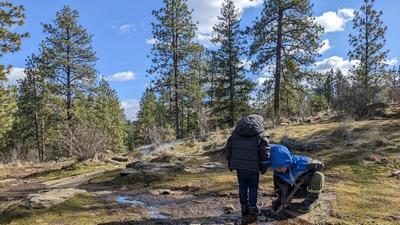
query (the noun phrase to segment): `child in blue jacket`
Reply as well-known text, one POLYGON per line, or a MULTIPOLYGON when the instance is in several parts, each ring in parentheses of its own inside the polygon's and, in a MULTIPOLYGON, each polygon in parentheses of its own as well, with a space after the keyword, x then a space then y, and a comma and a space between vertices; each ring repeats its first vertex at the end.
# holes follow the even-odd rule
POLYGON ((289 194, 292 190, 295 183, 300 179, 305 179, 301 187, 294 196, 298 197, 305 198, 297 210, 300 212, 305 213, 310 211, 317 206, 318 199, 323 187, 325 179, 324 174, 321 172, 324 166, 322 162, 304 156, 294 155, 290 152, 288 148, 282 145, 274 144, 270 144, 270 167, 274 170, 273 174, 274 182, 274 188, 279 197, 272 204, 272 208, 276 209, 284 202, 289 194))

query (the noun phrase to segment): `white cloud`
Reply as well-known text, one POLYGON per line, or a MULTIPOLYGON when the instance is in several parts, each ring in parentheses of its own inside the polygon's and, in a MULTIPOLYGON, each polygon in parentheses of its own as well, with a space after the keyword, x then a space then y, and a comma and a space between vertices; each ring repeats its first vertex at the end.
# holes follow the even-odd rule
POLYGON ((397 58, 395 57, 389 60, 386 60, 385 63, 390 66, 393 66, 397 64, 398 62, 397 58))
POLYGON ((124 110, 125 114, 127 118, 127 119, 132 120, 130 121, 136 120, 138 111, 139 111, 140 107, 139 101, 135 99, 129 99, 121 101, 121 105, 124 110))
POLYGON ((199 31, 196 35, 196 36, 195 40, 200 43, 204 45, 204 46, 208 48, 214 46, 215 46, 211 41, 212 36, 210 35, 212 34, 207 34, 199 33, 199 31))
POLYGON ((347 22, 351 21, 354 16, 354 9, 348 8, 344 8, 340 9, 336 12, 332 11, 328 11, 322 14, 322 15, 315 18, 316 22, 323 26, 325 30, 323 31, 328 32, 332 32, 343 31, 347 22))
POLYGON ((260 77, 256 79, 256 81, 257 85, 261 86, 262 84, 263 86, 264 82, 268 79, 265 77, 260 77))
POLYGON ((121 26, 118 29, 120 34, 126 34, 136 31, 135 25, 133 24, 125 24, 121 26))
POLYGON ((13 68, 12 67, 7 75, 8 80, 5 83, 6 86, 11 85, 16 85, 18 80, 22 79, 26 77, 26 75, 24 71, 26 69, 22 68, 14 67, 13 68))
POLYGON ((349 70, 353 68, 354 65, 358 64, 359 60, 351 60, 351 61, 343 59, 342 57, 337 56, 333 56, 322 60, 315 63, 314 68, 317 71, 323 73, 331 70, 332 69, 337 70, 337 69, 341 70, 344 74, 348 74, 349 70))
POLYGON ((326 39, 322 41, 322 45, 320 49, 317 51, 321 54, 325 52, 330 49, 331 49, 331 47, 329 39, 326 39))
POLYGON ((145 43, 146 41, 146 44, 152 45, 156 43, 157 43, 158 40, 155 38, 149 38, 151 39, 146 39, 145 43))
POLYGON ((106 79, 108 81, 115 81, 119 82, 133 80, 136 78, 136 74, 134 72, 130 71, 122 71, 124 72, 119 72, 109 76, 103 78, 106 79))
POLYGON ((246 70, 250 70, 251 69, 251 65, 252 61, 247 59, 243 59, 241 60, 240 61, 240 65, 244 67, 243 68, 246 70))
POLYGON ((270 64, 272 65, 268 65, 262 69, 261 74, 256 80, 257 85, 259 86, 263 85, 264 82, 269 79, 273 77, 274 76, 275 66, 275 65, 270 64))
MULTIPOLYGON (((220 13, 221 5, 222 7, 223 0, 188 0, 188 4, 190 8, 194 9, 193 15, 193 19, 199 22, 198 29, 199 33, 206 34, 210 34, 212 31, 212 27, 217 21, 217 17, 220 13)), ((234 0, 235 6, 242 12, 244 9, 249 8, 256 7, 262 4, 263 0, 234 0)))

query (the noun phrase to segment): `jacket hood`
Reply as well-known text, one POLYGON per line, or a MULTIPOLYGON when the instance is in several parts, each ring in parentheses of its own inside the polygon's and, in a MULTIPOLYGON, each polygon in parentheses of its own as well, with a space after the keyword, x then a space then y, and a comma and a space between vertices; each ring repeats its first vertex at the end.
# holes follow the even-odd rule
POLYGON ((251 115, 244 117, 238 122, 234 131, 236 133, 241 136, 246 137, 250 137, 255 136, 265 131, 265 126, 264 121, 262 116, 256 115, 251 115))
POLYGON ((270 144, 270 165, 272 169, 278 168, 287 167, 291 166, 294 162, 295 158, 289 150, 288 148, 282 145, 274 144, 270 144))
POLYGON ((270 144, 270 167, 273 169, 284 167, 288 168, 287 172, 283 173, 278 172, 274 171, 274 176, 277 176, 283 179, 287 184, 293 185, 298 178, 303 174, 307 172, 307 168, 308 164, 311 160, 311 158, 304 156, 294 155, 290 152, 288 148, 282 145, 276 144, 270 144))

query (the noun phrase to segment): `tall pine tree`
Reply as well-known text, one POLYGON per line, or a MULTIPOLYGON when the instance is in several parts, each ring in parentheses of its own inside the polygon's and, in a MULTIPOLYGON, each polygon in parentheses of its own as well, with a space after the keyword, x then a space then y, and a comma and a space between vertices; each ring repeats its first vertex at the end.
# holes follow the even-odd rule
POLYGON ((254 89, 254 85, 250 80, 245 77, 243 66, 239 58, 244 54, 245 39, 240 29, 240 14, 239 9, 236 8, 232 0, 225 0, 222 6, 221 13, 218 17, 218 21, 213 28, 213 36, 211 42, 219 46, 219 50, 216 50, 214 59, 217 67, 217 75, 215 81, 214 90, 215 98, 213 102, 213 114, 218 116, 219 125, 227 124, 232 127, 237 122, 238 118, 247 112, 249 108, 250 93, 254 89))
POLYGON ((106 80, 102 79, 99 84, 95 91, 96 95, 94 99, 95 105, 94 107, 97 120, 97 126, 108 134, 111 138, 112 143, 111 150, 115 152, 122 151, 126 149, 125 143, 127 136, 127 125, 125 115, 120 103, 118 96, 115 90, 112 89, 106 80))
POLYGON ((157 123, 158 112, 157 109, 157 100, 156 96, 154 92, 151 88, 146 88, 146 89, 141 99, 140 104, 140 109, 137 115, 137 121, 136 126, 137 126, 134 144, 137 146, 154 142, 152 139, 150 132, 154 132, 158 124, 157 123))
POLYGON ((303 69, 307 66, 314 62, 314 58, 318 55, 318 50, 320 47, 319 38, 322 33, 323 28, 314 22, 312 12, 312 5, 309 0, 266 0, 260 18, 257 18, 250 30, 253 38, 253 41, 250 47, 250 54, 254 59, 252 65, 253 71, 263 71, 267 66, 274 65, 274 73, 273 77, 274 87, 274 112, 276 117, 279 117, 280 107, 281 82, 285 75, 286 66, 291 66, 291 61, 299 66, 303 69))
MULTIPOLYGON (((24 24, 25 17, 24 10, 23 6, 16 6, 9 2, 5 2, 1 1, 0 4, 0 59, 6 54, 15 52, 20 50, 22 43, 22 39, 28 36, 28 33, 22 33, 22 34, 11 31, 14 26, 20 26, 24 24)), ((14 120, 13 112, 14 113, 16 109, 15 89, 5 87, 5 83, 7 79, 6 75, 9 70, 6 65, 0 64, 0 125, 1 123, 0 132, 0 151, 2 151, 7 141, 6 136, 13 124, 14 120)))
POLYGON ((353 25, 354 33, 349 35, 349 43, 352 48, 348 54, 351 60, 358 60, 361 62, 352 70, 352 77, 354 81, 354 85, 357 89, 357 93, 360 95, 357 101, 359 106, 358 113, 364 115, 366 114, 366 105, 376 100, 381 86, 383 85, 382 80, 387 66, 385 62, 388 51, 384 50, 385 40, 385 33, 387 29, 383 24, 381 17, 384 12, 374 9, 374 0, 364 0, 360 9, 356 11, 353 20, 353 25))
POLYGON ((46 36, 45 40, 41 43, 43 57, 45 61, 53 70, 53 92, 63 100, 63 108, 65 112, 65 119, 70 125, 73 118, 73 110, 76 94, 80 92, 85 93, 92 89, 96 75, 96 71, 94 67, 97 59, 94 51, 92 47, 92 37, 85 28, 78 24, 79 13, 77 10, 73 10, 68 6, 63 6, 65 7, 56 14, 56 19, 51 23, 43 25, 43 31, 46 36))
POLYGON ((183 136, 182 120, 184 119, 182 108, 183 103, 182 90, 185 85, 185 81, 184 77, 190 68, 190 59, 192 52, 197 50, 194 41, 196 26, 192 18, 192 10, 188 9, 187 0, 163 0, 164 6, 160 10, 152 12, 157 22, 152 23, 153 31, 153 36, 157 41, 153 46, 151 53, 152 55, 152 65, 148 72, 151 74, 158 74, 158 79, 157 86, 164 91, 164 94, 170 95, 166 99, 171 102, 168 104, 171 108, 171 116, 174 118, 167 118, 173 122, 175 127, 175 135, 178 139, 183 136))
POLYGON ((46 133, 52 120, 49 112, 51 111, 47 104, 49 99, 48 80, 46 68, 37 56, 33 55, 26 60, 26 66, 25 71, 26 77, 19 82, 18 103, 18 110, 16 114, 18 121, 13 130, 13 143, 14 147, 18 146, 22 147, 26 156, 33 156, 32 152, 34 149, 37 153, 37 157, 39 161, 43 161, 45 159, 46 139, 46 133))

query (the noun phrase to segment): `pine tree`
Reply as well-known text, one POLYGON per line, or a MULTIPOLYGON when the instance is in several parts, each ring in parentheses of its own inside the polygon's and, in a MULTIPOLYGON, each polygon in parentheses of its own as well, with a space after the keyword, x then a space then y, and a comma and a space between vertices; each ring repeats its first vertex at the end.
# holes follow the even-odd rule
MULTIPOLYGON (((24 10, 23 6, 15 6, 9 2, 0 2, 0 59, 6 54, 15 52, 21 49, 22 41, 23 38, 28 37, 28 33, 24 33, 20 34, 15 32, 12 32, 11 28, 15 26, 20 26, 24 24, 25 17, 24 10)), ((4 65, 0 64, 0 122, 1 126, 0 131, 0 152, 4 147, 7 141, 6 139, 6 135, 10 130, 12 126, 14 121, 14 117, 13 115, 16 110, 16 106, 15 89, 5 87, 5 81, 7 81, 6 75, 9 69, 4 65)))
POLYGON ((286 75, 284 71, 286 66, 290 65, 289 60, 292 61, 303 69, 307 66, 314 62, 314 58, 318 55, 318 50, 320 47, 319 38, 322 33, 323 28, 314 22, 312 12, 312 5, 309 0, 266 0, 260 18, 257 18, 250 30, 253 38, 249 53, 254 59, 252 65, 253 71, 262 71, 269 65, 274 64, 274 74, 273 78, 274 86, 274 112, 276 117, 279 117, 280 107, 281 82, 286 75))
POLYGON ((206 111, 205 110, 204 103, 205 93, 203 88, 206 78, 206 66, 204 62, 205 60, 205 53, 203 47, 200 45, 198 45, 194 48, 189 61, 190 69, 185 75, 184 80, 185 84, 182 89, 183 105, 182 111, 185 119, 181 121, 182 123, 182 127, 186 136, 189 134, 195 135, 198 134, 204 135, 206 133, 207 127, 206 111))
POLYGON ((387 29, 383 24, 381 17, 383 12, 374 9, 374 0, 364 0, 360 9, 356 11, 353 20, 353 25, 354 33, 349 35, 349 43, 352 48, 348 54, 351 60, 358 60, 361 62, 352 70, 352 78, 360 96, 358 96, 359 108, 358 113, 365 115, 366 111, 365 106, 369 103, 376 100, 381 86, 382 86, 382 80, 387 66, 385 62, 388 51, 384 50, 385 40, 385 33, 387 29))
POLYGON ((16 96, 16 91, 15 87, 4 89, 0 86, 0 122, 1 126, 0 131, 0 152, 4 149, 9 140, 8 139, 8 134, 12 128, 15 120, 14 112, 15 113, 17 109, 16 96))
POLYGON ((14 129, 13 133, 15 133, 13 140, 15 146, 22 146, 26 153, 29 154, 29 151, 36 150, 39 161, 43 161, 45 158, 44 154, 46 147, 45 140, 46 142, 46 134, 51 118, 48 112, 51 111, 47 107, 48 93, 47 83, 48 79, 45 67, 40 61, 39 57, 33 55, 27 59, 25 72, 27 76, 19 82, 18 101, 18 110, 16 114, 18 121, 14 129))
POLYGON ((137 131, 135 145, 148 144, 153 142, 156 140, 152 140, 151 133, 149 132, 155 132, 157 125, 157 119, 158 115, 157 108, 157 99, 154 92, 151 88, 146 88, 146 89, 141 99, 140 104, 140 109, 137 115, 137 121, 136 125, 137 127, 137 131))
MULTIPOLYGON (((12 31, 13 26, 19 26, 23 25, 25 20, 24 7, 22 6, 16 6, 9 2, 0 2, 0 58, 4 56, 4 54, 16 52, 16 51, 20 50, 22 43, 22 39, 28 37, 29 35, 28 33, 24 33, 20 34, 12 31)), ((0 86, 3 86, 2 83, 5 79, 6 70, 5 66, 0 64, 0 86)))
POLYGON ((227 124, 232 127, 237 122, 238 118, 248 111, 249 106, 250 94, 254 88, 254 84, 250 80, 245 77, 243 66, 241 63, 240 58, 244 53, 245 40, 240 29, 240 12, 235 6, 233 0, 225 0, 222 6, 221 13, 218 17, 218 21, 213 28, 213 36, 211 40, 213 43, 219 46, 214 58, 219 76, 216 77, 215 93, 215 97, 213 109, 213 114, 218 115, 219 125, 227 124))
POLYGON ((175 130, 175 135, 178 139, 183 136, 182 119, 183 121, 182 102, 182 88, 185 86, 184 81, 184 77, 190 66, 190 57, 196 46, 193 40, 195 36, 196 26, 191 16, 192 12, 188 7, 186 0, 163 0, 164 7, 157 11, 153 11, 156 22, 152 23, 153 31, 153 37, 158 41, 153 45, 152 52, 152 65, 148 72, 151 74, 158 74, 157 88, 163 89, 165 95, 169 92, 170 98, 164 99, 172 102, 168 104, 171 106, 171 116, 174 117, 168 119, 174 122, 175 130))
POLYGON ((64 6, 64 8, 56 14, 56 19, 51 23, 43 25, 43 31, 46 36, 45 40, 41 43, 42 53, 45 61, 53 70, 53 92, 64 101, 62 108, 65 110, 66 120, 70 125, 73 118, 72 114, 74 105, 74 101, 77 93, 87 93, 93 86, 96 75, 96 71, 94 67, 97 59, 91 44, 93 36, 89 34, 85 28, 78 24, 79 12, 70 8, 69 6, 64 6))
POLYGON ((111 150, 115 152, 127 149, 125 144, 127 136, 127 125, 125 115, 120 103, 118 96, 115 90, 112 89, 106 80, 102 79, 99 84, 95 91, 96 95, 94 99, 95 104, 94 108, 96 117, 98 121, 97 126, 107 133, 111 137, 112 143, 111 150))
POLYGON ((400 102, 400 66, 397 67, 397 69, 394 65, 393 68, 387 73, 388 89, 388 102, 392 103, 396 103, 400 102))
POLYGON ((331 105, 333 101, 335 93, 335 73, 333 69, 330 70, 317 76, 318 80, 317 79, 317 84, 315 90, 316 93, 321 96, 324 97, 328 104, 331 105))

